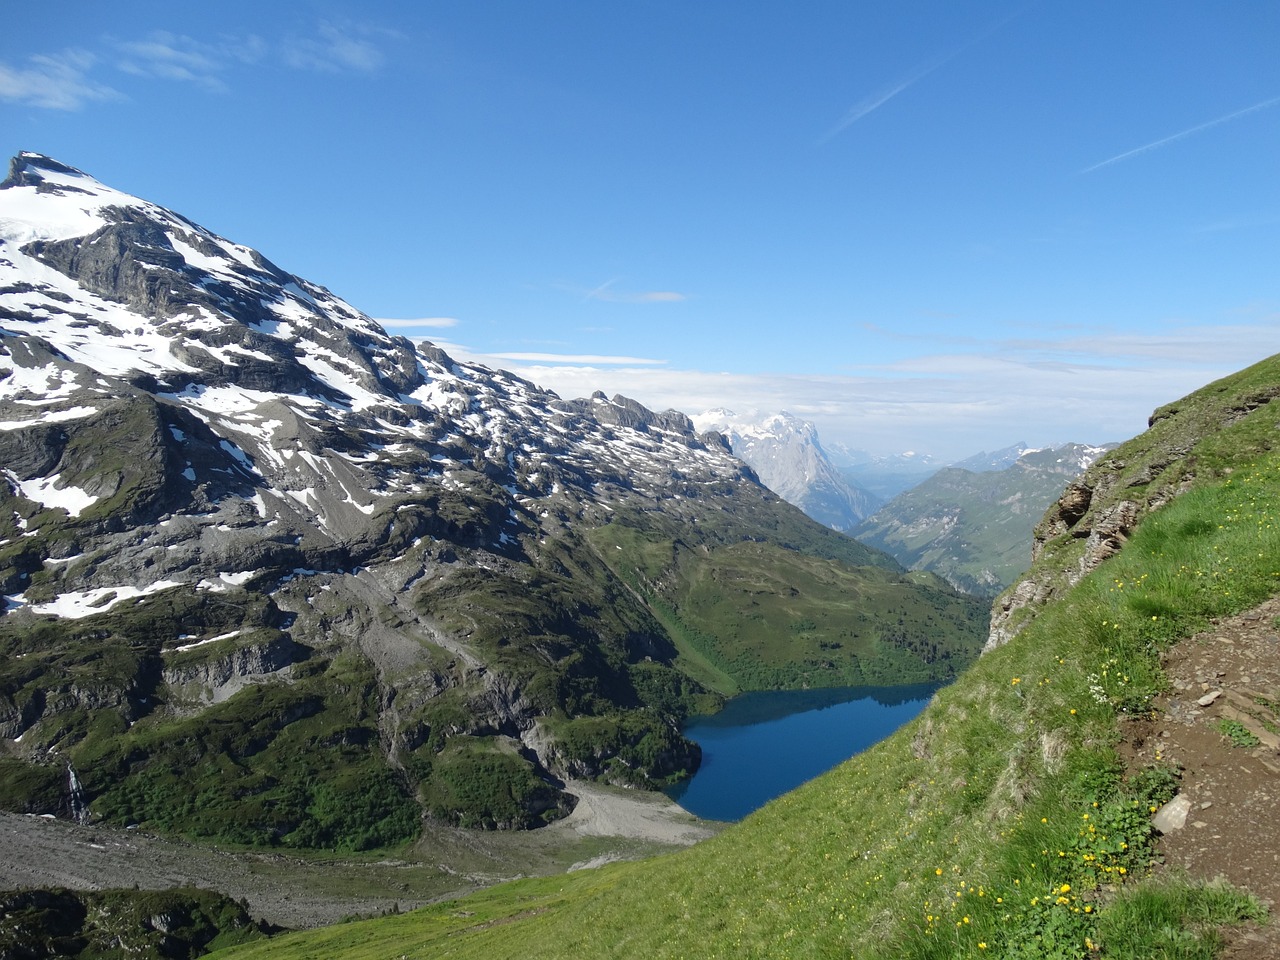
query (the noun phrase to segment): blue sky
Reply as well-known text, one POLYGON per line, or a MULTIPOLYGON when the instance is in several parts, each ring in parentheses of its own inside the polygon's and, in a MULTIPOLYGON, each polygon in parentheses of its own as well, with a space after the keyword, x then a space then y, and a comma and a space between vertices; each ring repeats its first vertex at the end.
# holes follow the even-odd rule
POLYGON ((824 440, 884 453, 915 449, 949 460, 1019 442, 1123 440, 1141 431, 1152 408, 1280 350, 1280 5, 1269 2, 819 2, 485 2, 97 2, 7 6, 0 44, 0 150, 45 152, 114 186, 170 207, 333 291, 403 335, 429 337, 459 355, 516 371, 567 396, 622 392, 656 408, 788 411, 816 422, 824 440))

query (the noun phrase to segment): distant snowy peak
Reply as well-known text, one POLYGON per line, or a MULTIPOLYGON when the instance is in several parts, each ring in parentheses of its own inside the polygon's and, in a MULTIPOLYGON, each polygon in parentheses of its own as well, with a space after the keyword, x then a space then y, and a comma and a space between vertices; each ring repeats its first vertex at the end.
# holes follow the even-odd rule
POLYGON ((734 445, 767 444, 791 444, 816 450, 825 458, 815 425, 785 411, 761 415, 739 415, 721 407, 689 418, 699 432, 713 431, 722 434, 734 445))
POLYGON ((739 415, 724 408, 717 408, 691 417, 693 424, 700 431, 713 431, 727 438, 734 453, 754 469, 764 484, 784 499, 805 511, 810 517, 838 530, 850 529, 876 508, 878 501, 865 491, 849 483, 832 463, 823 449, 814 424, 783 411, 766 414, 739 415))
POLYGON ((1010 446, 993 452, 981 452, 950 465, 953 467, 977 473, 1002 470, 1011 466, 1026 454, 1038 452, 1033 448, 1029 447, 1025 442, 1020 441, 1010 446))
POLYGON ((1042 449, 1026 449, 1017 460, 1018 464, 1072 476, 1082 473, 1095 462, 1119 444, 1113 443, 1098 445, 1069 442, 1054 444, 1042 449))
POLYGON ((1091 445, 1071 442, 1051 444, 1040 448, 1030 447, 1023 441, 1000 450, 976 454, 950 466, 976 473, 999 471, 1018 465, 1072 475, 1082 472, 1103 454, 1114 448, 1115 444, 1091 445))
POLYGON ((741 416, 721 408, 690 417, 695 428, 703 432, 716 432, 728 439, 735 453, 755 468, 765 483, 786 499, 790 499, 774 484, 780 482, 785 486, 791 480, 803 486, 812 483, 822 470, 826 457, 819 442, 816 427, 811 423, 783 412, 757 416, 741 416), (766 479, 766 475, 775 478, 773 483, 766 479))

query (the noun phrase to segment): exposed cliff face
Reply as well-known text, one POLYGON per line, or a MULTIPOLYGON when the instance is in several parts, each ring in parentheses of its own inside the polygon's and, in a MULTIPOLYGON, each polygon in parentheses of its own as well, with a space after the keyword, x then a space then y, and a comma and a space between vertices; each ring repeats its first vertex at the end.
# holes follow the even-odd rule
POLYGON ((1104 456, 1070 484, 1035 527, 1032 569, 994 602, 986 651, 1001 645, 1018 632, 1044 604, 1116 553, 1142 518, 1195 487, 1197 481, 1227 474, 1236 458, 1272 447, 1276 439, 1264 411, 1280 393, 1277 358, 1271 358, 1154 411, 1147 431, 1104 456))

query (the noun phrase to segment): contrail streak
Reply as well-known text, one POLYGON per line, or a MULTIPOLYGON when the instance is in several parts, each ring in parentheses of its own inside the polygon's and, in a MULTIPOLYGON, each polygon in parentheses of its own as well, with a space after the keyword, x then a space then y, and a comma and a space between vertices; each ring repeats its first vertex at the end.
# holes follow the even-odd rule
POLYGON ((1276 97, 1201 124, 1167 137, 1117 155, 1082 170, 1080 174, 1086 174, 1137 155, 1153 150, 1188 137, 1200 132, 1241 117, 1280 104, 1280 97, 1276 97))
POLYGON ((991 35, 1022 13, 1022 8, 991 24, 971 39, 949 52, 920 65, 900 82, 867 97, 850 108, 842 118, 825 134, 818 141, 819 146, 825 144, 853 124, 879 108, 896 96, 991 35))
POLYGON ((853 107, 818 142, 823 145, 851 125, 869 114, 944 64, 956 54, 954 53, 946 57, 934 60, 920 67, 907 78, 896 85, 865 98, 853 107))

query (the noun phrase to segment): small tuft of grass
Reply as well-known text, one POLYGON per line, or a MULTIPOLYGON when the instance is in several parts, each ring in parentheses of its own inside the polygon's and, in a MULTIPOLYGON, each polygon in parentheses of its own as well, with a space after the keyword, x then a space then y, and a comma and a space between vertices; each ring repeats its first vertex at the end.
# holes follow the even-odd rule
POLYGON ((1222 718, 1217 725, 1217 729, 1230 741, 1233 746, 1240 748, 1250 748, 1260 745, 1260 739, 1240 722, 1234 719, 1222 718))
POLYGON ((1171 960, 1210 960, 1218 954, 1223 942, 1218 930, 1221 926, 1247 921, 1263 921, 1267 911, 1255 898, 1221 881, 1200 885, 1181 878, 1176 881, 1147 882, 1120 894, 1100 918, 1098 937, 1105 956, 1119 960, 1144 960, 1153 956, 1171 960))

